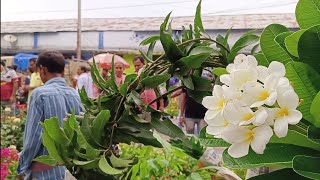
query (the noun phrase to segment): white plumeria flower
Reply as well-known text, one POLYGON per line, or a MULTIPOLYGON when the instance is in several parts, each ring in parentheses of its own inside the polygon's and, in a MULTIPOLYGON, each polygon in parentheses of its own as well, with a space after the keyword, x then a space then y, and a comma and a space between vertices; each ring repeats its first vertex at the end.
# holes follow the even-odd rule
POLYGON ((221 138, 221 134, 227 126, 228 127, 230 123, 226 121, 222 115, 223 114, 219 114, 212 120, 213 119, 209 120, 205 119, 205 120, 208 125, 206 128, 206 132, 209 134, 214 135, 215 138, 221 138))
POLYGON ((260 126, 260 125, 264 124, 267 119, 268 115, 268 114, 264 107, 259 109, 255 112, 253 112, 250 107, 246 106, 243 106, 240 101, 236 101, 234 102, 228 102, 226 106, 223 114, 225 119, 229 122, 236 125, 240 125, 240 126, 252 124, 256 126, 260 126))
POLYGON ((273 75, 280 78, 280 77, 284 77, 286 72, 285 67, 283 64, 277 61, 272 61, 269 65, 269 67, 268 68, 264 66, 257 66, 256 71, 257 69, 258 74, 258 78, 261 82, 265 82, 266 78, 270 75, 273 75))
POLYGON ((277 87, 277 89, 276 89, 278 94, 283 94, 285 91, 290 90, 294 90, 290 83, 290 81, 285 77, 281 77, 279 80, 277 87))
POLYGON ((218 114, 223 112, 225 106, 228 99, 225 97, 224 93, 224 89, 219 85, 215 85, 212 94, 214 96, 207 96, 203 98, 202 102, 203 106, 207 108, 208 110, 205 114, 205 119, 207 120, 211 120, 215 118, 218 114))
POLYGON ((280 79, 275 76, 271 75, 266 78, 264 85, 263 85, 259 83, 254 83, 246 84, 243 89, 244 94, 243 92, 244 97, 243 98, 247 103, 251 104, 251 108, 255 107, 259 107, 265 104, 269 106, 273 106, 277 99, 277 93, 276 88, 279 81, 279 80, 280 79))
POLYGON ((257 67, 258 63, 255 57, 251 55, 245 56, 247 55, 241 54, 240 54, 236 56, 234 60, 234 63, 230 63, 226 68, 227 72, 231 73, 237 70, 242 69, 255 69, 257 67))
POLYGON ((248 154, 249 150, 249 146, 258 154, 263 154, 264 151, 266 147, 266 145, 269 141, 273 134, 271 127, 266 125, 262 125, 251 130, 249 128, 240 126, 232 125, 230 125, 225 129, 221 135, 222 139, 231 144, 232 144, 228 149, 228 154, 233 157, 235 158, 239 158, 244 156, 248 154))
POLYGON ((245 85, 248 83, 257 82, 257 71, 254 69, 240 69, 235 71, 230 74, 225 74, 220 76, 220 81, 230 87, 237 90, 242 90, 244 85, 245 85))
POLYGON ((280 138, 286 136, 288 131, 288 124, 296 125, 302 118, 302 113, 295 109, 298 107, 299 101, 298 95, 292 90, 288 90, 281 94, 278 94, 278 98, 277 101, 280 108, 274 108, 274 114, 275 118, 274 127, 275 134, 280 138))

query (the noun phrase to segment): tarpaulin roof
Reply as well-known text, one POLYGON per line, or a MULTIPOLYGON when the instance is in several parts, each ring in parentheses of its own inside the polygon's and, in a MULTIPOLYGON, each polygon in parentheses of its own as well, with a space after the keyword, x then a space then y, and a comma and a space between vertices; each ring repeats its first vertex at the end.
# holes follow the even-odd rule
POLYGON ((14 65, 15 63, 18 67, 18 70, 26 70, 28 68, 30 59, 34 58, 38 58, 38 55, 30 54, 20 53, 14 56, 14 65))

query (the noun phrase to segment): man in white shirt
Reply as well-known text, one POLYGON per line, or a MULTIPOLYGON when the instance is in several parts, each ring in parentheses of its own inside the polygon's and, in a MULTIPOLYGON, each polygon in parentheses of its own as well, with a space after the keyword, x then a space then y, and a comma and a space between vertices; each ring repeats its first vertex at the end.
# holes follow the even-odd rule
POLYGON ((93 87, 93 82, 92 78, 88 73, 88 69, 84 66, 80 66, 79 70, 80 74, 78 78, 77 83, 76 89, 77 91, 82 89, 84 86, 84 88, 86 92, 88 97, 91 98, 95 98, 93 87))

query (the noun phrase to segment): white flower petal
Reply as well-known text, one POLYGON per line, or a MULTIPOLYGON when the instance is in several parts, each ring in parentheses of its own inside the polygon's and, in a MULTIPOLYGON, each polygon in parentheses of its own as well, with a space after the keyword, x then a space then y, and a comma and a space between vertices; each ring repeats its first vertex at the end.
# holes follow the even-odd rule
POLYGON ((236 108, 234 104, 235 103, 229 102, 225 107, 223 114, 223 115, 226 120, 227 121, 231 123, 236 125, 241 121, 238 113, 240 112, 236 109, 236 108))
POLYGON ((279 77, 283 77, 285 74, 286 73, 285 66, 281 63, 277 61, 273 61, 269 64, 268 71, 269 69, 269 74, 271 74, 275 75, 279 77))
POLYGON ((239 54, 235 57, 234 62, 234 64, 237 65, 242 64, 240 63, 244 63, 242 62, 246 60, 246 55, 244 54, 239 54))
POLYGON ((242 89, 242 88, 246 83, 255 82, 257 81, 257 71, 252 69, 243 69, 235 71, 232 75, 231 73, 231 77, 233 84, 233 86, 236 88, 242 89))
POLYGON ((268 117, 268 113, 265 108, 262 108, 258 110, 255 112, 255 122, 254 120, 253 125, 258 126, 262 125, 263 124, 264 124, 268 117))
POLYGON ((236 69, 235 64, 230 64, 226 67, 226 71, 229 73, 231 73, 235 71, 236 69))
POLYGON ((258 74, 258 78, 261 82, 265 82, 266 77, 269 75, 268 68, 264 66, 257 66, 256 71, 257 69, 258 74))
POLYGON ((282 118, 278 118, 275 120, 274 127, 274 131, 277 136, 277 137, 281 138, 286 136, 288 131, 288 121, 286 117, 282 118))
POLYGON ((230 74, 224 74, 220 76, 220 83, 221 81, 224 85, 225 84, 229 86, 232 86, 232 80, 230 74))
POLYGON ((206 128, 206 132, 209 134, 214 135, 219 135, 223 132, 226 127, 224 126, 212 126, 208 125, 206 128))
POLYGON ((270 125, 270 126, 274 125, 275 115, 276 117, 276 112, 280 110, 279 108, 265 108, 266 112, 267 110, 268 116, 265 122, 266 125, 270 125))
POLYGON ((241 142, 243 143, 232 144, 228 149, 228 153, 231 157, 235 158, 239 158, 247 155, 249 151, 249 142, 241 142))
POLYGON ((300 111, 296 110, 289 110, 288 123, 291 124, 295 125, 295 124, 299 123, 299 122, 302 118, 302 113, 300 111))
POLYGON ((270 96, 266 99, 265 104, 269 106, 270 106, 274 105, 277 99, 277 92, 276 91, 272 91, 269 95, 270 96))
POLYGON ((248 55, 246 58, 248 66, 248 67, 252 68, 256 68, 258 64, 258 63, 255 57, 251 55, 248 55))
POLYGON ((278 103, 280 107, 287 107, 289 109, 296 109, 299 103, 299 98, 297 94, 292 90, 288 90, 286 91, 282 94, 278 94, 278 103))
POLYGON ((259 142, 268 143, 273 134, 272 128, 270 126, 266 125, 262 125, 257 127, 253 130, 254 132, 254 139, 252 140, 257 140, 259 142))
POLYGON ((215 126, 222 126, 226 124, 226 122, 222 115, 222 113, 218 113, 215 118, 211 119, 206 119, 206 116, 204 119, 208 125, 215 126))
POLYGON ((240 127, 235 125, 230 124, 230 125, 226 127, 226 128, 221 135, 222 139, 229 143, 239 143, 245 141, 247 138, 247 133, 251 131, 250 130, 244 127, 240 127))
POLYGON ((268 75, 270 76, 267 76, 264 83, 264 87, 269 90, 273 90, 276 89, 277 86, 279 82, 280 78, 276 76, 272 75, 268 75))
POLYGON ((214 96, 219 98, 222 97, 223 97, 223 90, 222 86, 218 85, 215 85, 213 90, 213 94, 214 96))
POLYGON ((211 110, 215 109, 218 99, 217 97, 213 96, 207 96, 203 98, 202 103, 203 106, 208 109, 211 110))
POLYGON ((208 110, 205 114, 205 119, 207 120, 211 120, 215 118, 221 111, 219 110, 208 110))

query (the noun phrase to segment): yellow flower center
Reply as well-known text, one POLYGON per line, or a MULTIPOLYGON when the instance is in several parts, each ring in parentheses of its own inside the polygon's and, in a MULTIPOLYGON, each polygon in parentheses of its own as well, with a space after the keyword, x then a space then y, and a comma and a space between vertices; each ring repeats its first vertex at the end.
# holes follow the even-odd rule
POLYGON ((251 131, 247 133, 246 136, 247 137, 246 142, 251 142, 254 138, 254 133, 255 132, 251 131))
POLYGON ((267 90, 263 90, 260 94, 259 96, 259 100, 262 101, 268 98, 269 96, 269 92, 267 90))
POLYGON ((217 107, 219 109, 223 109, 225 102, 223 98, 220 98, 218 102, 217 107))
POLYGON ((251 119, 254 115, 255 114, 249 113, 251 114, 246 114, 243 116, 243 120, 247 121, 251 119))
POLYGON ((228 126, 230 123, 226 121, 224 121, 224 127, 228 126))
POLYGON ((277 112, 277 116, 280 117, 288 116, 289 114, 288 108, 284 107, 285 108, 282 108, 277 112))

